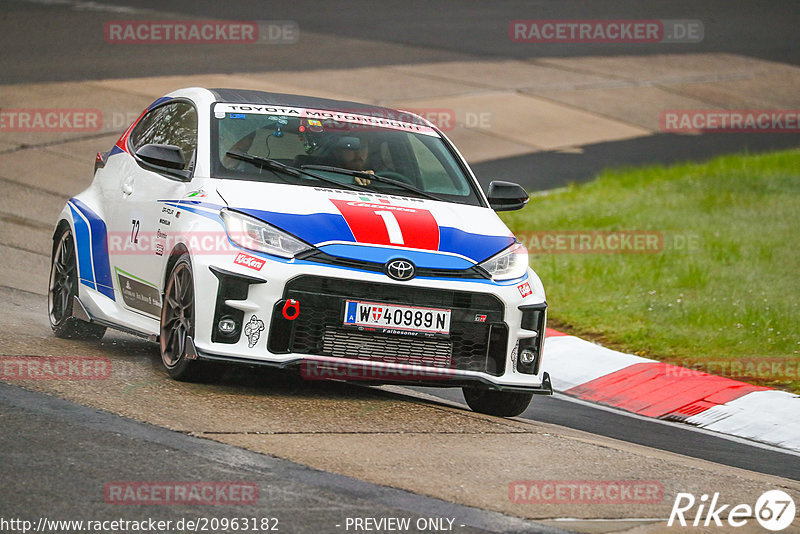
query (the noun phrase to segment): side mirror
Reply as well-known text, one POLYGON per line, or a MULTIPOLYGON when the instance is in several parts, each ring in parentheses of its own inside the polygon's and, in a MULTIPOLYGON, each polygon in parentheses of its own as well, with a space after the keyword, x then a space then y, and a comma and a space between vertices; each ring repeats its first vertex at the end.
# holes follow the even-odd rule
POLYGON ((152 144, 146 144, 135 151, 137 157, 149 164, 170 169, 183 170, 186 164, 183 154, 180 148, 174 145, 152 144))
POLYGON ((487 196, 491 208, 496 211, 511 211, 523 208, 529 202, 529 195, 521 186, 515 183, 500 181, 492 181, 489 185, 487 196))

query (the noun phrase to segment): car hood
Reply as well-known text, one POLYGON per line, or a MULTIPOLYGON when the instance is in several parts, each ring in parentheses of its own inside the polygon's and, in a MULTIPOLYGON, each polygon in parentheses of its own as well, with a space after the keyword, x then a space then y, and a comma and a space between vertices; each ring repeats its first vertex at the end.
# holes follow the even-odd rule
POLYGON ((467 268, 496 254, 513 243, 516 239, 492 209, 424 199, 334 189, 235 181, 218 184, 217 191, 230 208, 248 214, 283 230, 331 255, 359 260, 383 262, 399 257, 410 259, 420 267, 447 268, 467 268))

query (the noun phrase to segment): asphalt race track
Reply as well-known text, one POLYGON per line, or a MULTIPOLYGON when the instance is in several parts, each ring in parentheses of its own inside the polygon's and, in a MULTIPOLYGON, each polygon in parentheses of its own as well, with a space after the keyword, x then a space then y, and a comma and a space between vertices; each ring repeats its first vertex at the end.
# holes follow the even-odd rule
MULTIPOLYGON (((560 396, 536 398, 523 416, 505 421, 466 410, 459 390, 365 386, 328 382, 305 382, 294 376, 243 367, 220 368, 214 379, 196 384, 172 382, 160 367, 157 345, 111 330, 96 344, 53 338, 46 316, 46 284, 53 219, 65 200, 88 185, 94 151, 106 150, 126 125, 111 124, 94 133, 76 135, 0 134, 0 356, 80 356, 106 359, 113 370, 108 380, 62 381, 0 381, 0 533, 5 519, 93 519, 278 518, 281 532, 354 532, 353 518, 409 517, 412 532, 673 532, 665 524, 677 492, 721 494, 727 503, 754 502, 764 491, 778 488, 800 497, 800 455, 683 426, 631 416, 560 396), (256 505, 181 506, 116 505, 104 498, 104 487, 119 481, 249 481, 259 486, 256 505), (655 480, 664 490, 660 502, 612 504, 559 503, 542 506, 513 502, 509 485, 520 480, 655 480)), ((595 95, 631 90, 648 103, 656 88, 619 75, 619 87, 609 83, 616 55, 658 62, 675 75, 657 88, 672 107, 700 101, 735 107, 797 108, 797 85, 776 90, 773 100, 741 64, 779 80, 800 65, 799 11, 795 2, 689 2, 560 2, 554 3, 459 1, 316 2, 107 0, 95 2, 64 0, 5 0, 0 5, 0 108, 46 105, 49 98, 73 107, 113 109, 126 116, 152 101, 153 87, 190 80, 237 83, 261 80, 289 87, 321 87, 340 94, 352 84, 353 99, 376 86, 374 101, 405 102, 415 95, 429 107, 474 106, 500 91, 480 68, 515 68, 526 64, 568 79, 592 80, 588 97, 571 80, 567 96, 562 88, 517 89, 538 106, 557 105, 623 134, 586 137, 579 122, 560 140, 520 139, 513 153, 502 151, 504 124, 493 123, 483 139, 495 138, 498 150, 482 152, 462 123, 452 137, 476 154, 473 166, 482 183, 507 178, 538 190, 588 180, 604 167, 707 159, 718 154, 797 147, 799 134, 677 135, 660 131, 640 109, 625 110, 595 95), (111 45, 103 40, 103 26, 108 20, 167 18, 292 21, 301 29, 298 43, 277 45, 111 45), (530 19, 696 19, 704 22, 705 39, 694 44, 546 44, 533 48, 508 40, 508 21, 530 19), (379 77, 386 73, 420 76, 440 84, 440 94, 429 88, 381 86, 379 77), (455 67, 477 64, 469 95, 456 82, 455 67), (701 71, 681 72, 680 54, 690 63, 694 54, 703 54, 701 65, 717 73, 705 79, 701 71)), ((741 532, 764 532, 753 519, 741 532)), ((799 519, 784 532, 800 532, 799 519)))

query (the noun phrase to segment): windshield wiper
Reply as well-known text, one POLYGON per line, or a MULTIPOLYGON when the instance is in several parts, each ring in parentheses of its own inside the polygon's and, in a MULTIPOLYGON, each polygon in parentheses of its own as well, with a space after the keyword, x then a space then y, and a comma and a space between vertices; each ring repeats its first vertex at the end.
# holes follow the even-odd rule
POLYGON ((393 185, 405 190, 410 191, 429 199, 447 202, 447 200, 426 192, 410 184, 378 175, 369 172, 352 170, 338 167, 321 165, 303 165, 301 169, 307 169, 325 171, 352 176, 372 181, 376 181, 393 185))
POLYGON ((247 153, 229 151, 225 154, 232 158, 247 162, 268 169, 295 177, 300 177, 307 176, 326 183, 347 189, 368 192, 372 191, 367 188, 363 188, 355 185, 343 183, 323 176, 290 166, 274 159, 257 156, 247 153))

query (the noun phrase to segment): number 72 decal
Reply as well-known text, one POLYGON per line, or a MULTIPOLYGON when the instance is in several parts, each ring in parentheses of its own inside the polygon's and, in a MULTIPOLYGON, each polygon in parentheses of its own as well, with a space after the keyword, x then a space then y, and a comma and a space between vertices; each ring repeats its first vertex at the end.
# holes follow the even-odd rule
POLYGON ((390 245, 427 250, 438 250, 439 244, 439 226, 430 211, 417 208, 404 207, 366 202, 331 199, 346 221, 357 242, 382 245, 390 245))

